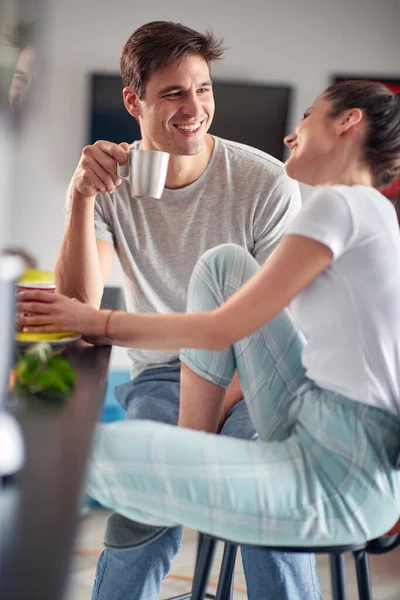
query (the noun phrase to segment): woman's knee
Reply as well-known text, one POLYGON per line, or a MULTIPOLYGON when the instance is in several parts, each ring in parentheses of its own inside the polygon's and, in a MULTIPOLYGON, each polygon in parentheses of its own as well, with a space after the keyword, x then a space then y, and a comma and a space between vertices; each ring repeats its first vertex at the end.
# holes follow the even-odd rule
POLYGON ((237 244, 229 243, 224 243, 208 250, 202 254, 200 261, 213 267, 222 265, 225 263, 232 264, 236 260, 240 259, 245 260, 249 257, 252 258, 250 253, 245 249, 237 244))
POLYGON ((205 252, 198 261, 191 277, 188 294, 188 311, 197 310, 211 310, 218 306, 243 285, 259 268, 258 264, 249 252, 239 246, 229 243, 220 245, 205 252))
POLYGON ((229 243, 225 243, 209 250, 204 253, 199 261, 203 266, 206 265, 207 270, 211 273, 218 283, 221 289, 225 290, 225 296, 231 294, 250 278, 260 267, 252 255, 245 249, 235 244, 229 243))

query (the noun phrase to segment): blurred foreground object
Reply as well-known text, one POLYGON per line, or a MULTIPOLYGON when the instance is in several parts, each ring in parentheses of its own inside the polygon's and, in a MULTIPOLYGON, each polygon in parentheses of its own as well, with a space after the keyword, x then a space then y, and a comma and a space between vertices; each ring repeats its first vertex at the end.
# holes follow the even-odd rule
POLYGON ((26 270, 31 269, 33 270, 37 268, 37 262, 35 258, 29 253, 25 250, 21 248, 9 247, 5 247, 2 253, 5 255, 14 256, 18 256, 24 261, 26 270))
POLYGON ((9 100, 16 122, 19 123, 21 118, 22 112, 30 91, 31 87, 36 75, 35 27, 35 23, 18 23, 14 30, 9 36, 10 44, 17 50, 18 55, 9 91, 9 100))
POLYGON ((0 256, 0 345, 1 349, 0 358, 0 477, 12 475, 22 467, 24 454, 23 440, 19 428, 11 415, 5 412, 5 401, 8 385, 10 368, 12 363, 15 314, 15 284, 23 270, 24 264, 20 257, 14 256, 0 256))
POLYGON ((65 400, 72 392, 76 378, 76 374, 65 359, 52 349, 51 345, 43 342, 34 345, 20 356, 14 370, 15 378, 14 388, 18 393, 37 396, 39 398, 48 402, 60 402, 65 400))

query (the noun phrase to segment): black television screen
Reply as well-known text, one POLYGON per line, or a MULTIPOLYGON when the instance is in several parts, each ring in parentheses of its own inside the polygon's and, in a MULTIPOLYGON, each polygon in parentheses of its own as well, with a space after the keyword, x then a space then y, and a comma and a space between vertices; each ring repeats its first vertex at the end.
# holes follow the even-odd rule
MULTIPOLYGON (((283 160, 283 138, 286 133, 287 121, 292 89, 288 86, 233 82, 214 80, 213 85, 216 109, 210 132, 221 137, 250 145, 283 160)), ((125 141, 132 141, 141 137, 139 127, 135 119, 131 117, 124 107, 122 97, 122 83, 119 75, 95 73, 90 76, 90 119, 89 144, 101 139, 105 139, 118 143, 125 141)))

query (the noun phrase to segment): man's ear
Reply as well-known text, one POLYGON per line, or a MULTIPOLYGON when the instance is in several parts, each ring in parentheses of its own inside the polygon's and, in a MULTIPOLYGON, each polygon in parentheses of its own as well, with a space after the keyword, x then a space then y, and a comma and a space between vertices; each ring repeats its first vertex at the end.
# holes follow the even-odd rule
POLYGON ((132 86, 128 86, 123 89, 123 98, 124 104, 127 110, 134 118, 138 119, 140 115, 139 100, 138 94, 133 90, 132 86))
POLYGON ((347 132, 364 121, 363 113, 361 109, 357 108, 352 108, 354 109, 349 109, 343 112, 338 119, 337 128, 339 135, 347 132))

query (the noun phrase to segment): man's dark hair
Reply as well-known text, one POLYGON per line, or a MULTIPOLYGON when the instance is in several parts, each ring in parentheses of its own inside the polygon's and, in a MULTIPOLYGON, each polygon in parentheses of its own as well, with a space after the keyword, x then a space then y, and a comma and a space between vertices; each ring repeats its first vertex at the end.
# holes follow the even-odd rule
POLYGON ((120 64, 123 86, 132 86, 140 98, 144 98, 146 85, 151 75, 157 70, 177 61, 181 61, 188 55, 197 54, 204 58, 209 67, 213 61, 223 58, 224 50, 221 40, 216 39, 210 30, 203 34, 181 24, 165 21, 155 21, 143 25, 134 32, 125 44, 121 54, 120 64))

